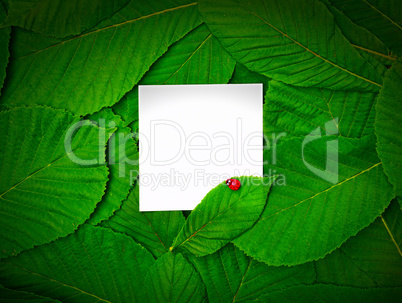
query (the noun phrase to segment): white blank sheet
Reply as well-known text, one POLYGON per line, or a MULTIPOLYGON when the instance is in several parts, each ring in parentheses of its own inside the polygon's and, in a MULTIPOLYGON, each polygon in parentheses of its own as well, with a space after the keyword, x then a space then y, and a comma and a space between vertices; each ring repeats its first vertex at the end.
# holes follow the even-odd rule
POLYGON ((139 196, 140 211, 192 210, 213 187, 230 177, 244 175, 263 176, 263 137, 262 132, 263 122, 262 104, 263 106, 262 84, 226 84, 224 85, 163 85, 139 87, 139 127, 140 157, 139 196))

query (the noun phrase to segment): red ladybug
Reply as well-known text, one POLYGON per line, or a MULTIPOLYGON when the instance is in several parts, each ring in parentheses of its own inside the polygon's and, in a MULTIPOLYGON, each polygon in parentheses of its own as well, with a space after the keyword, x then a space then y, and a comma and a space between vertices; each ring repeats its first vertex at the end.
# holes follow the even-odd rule
POLYGON ((227 179, 226 182, 226 186, 227 184, 229 188, 233 190, 238 190, 240 188, 241 184, 239 180, 235 179, 227 179))

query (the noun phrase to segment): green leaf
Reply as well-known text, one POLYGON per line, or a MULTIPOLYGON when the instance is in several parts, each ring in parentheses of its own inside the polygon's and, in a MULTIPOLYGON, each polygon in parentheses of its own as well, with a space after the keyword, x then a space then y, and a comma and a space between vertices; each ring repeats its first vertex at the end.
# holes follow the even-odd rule
POLYGON ((304 88, 291 86, 275 81, 271 81, 269 87, 264 106, 264 134, 269 135, 272 133, 278 133, 286 131, 289 137, 294 136, 305 136, 318 127, 321 131, 331 131, 332 128, 343 137, 354 138, 359 138, 365 135, 374 133, 375 110, 374 109, 376 94, 360 92, 335 91, 316 88, 304 88))
POLYGON ((314 282, 315 274, 313 264, 309 263, 297 266, 289 267, 272 267, 248 257, 231 243, 224 247, 213 254, 201 258, 191 257, 190 260, 200 274, 202 279, 206 285, 209 302, 243 302, 255 299, 264 294, 287 287, 298 284, 309 284, 314 282))
POLYGON ((59 301, 53 300, 49 298, 42 297, 31 293, 21 291, 17 291, 4 288, 4 287, 0 286, 0 302, 15 302, 22 303, 26 302, 49 303, 56 303, 61 301, 59 301))
POLYGON ((174 240, 184 223, 184 217, 180 211, 146 212, 139 212, 139 186, 137 183, 131 192, 127 200, 124 201, 122 207, 108 220, 102 222, 102 226, 110 228, 115 231, 123 233, 131 237, 136 241, 145 247, 157 258, 161 256, 168 251, 174 240))
POLYGON ((148 302, 203 302, 205 294, 205 287, 199 275, 194 268, 180 253, 174 254, 168 252, 158 259, 150 269, 145 278, 145 290, 148 302))
POLYGON ((153 1, 152 8, 145 0, 133 1, 109 20, 103 21, 94 29, 72 38, 64 39, 50 38, 20 29, 13 31, 14 37, 13 46, 11 50, 11 60, 8 72, 8 84, 4 89, 0 102, 8 106, 40 104, 69 110, 78 115, 84 115, 93 113, 104 107, 113 105, 125 95, 138 82, 154 61, 166 51, 169 45, 175 42, 200 23, 199 16, 195 2, 178 6, 168 2, 159 0, 153 1))
POLYGON ((103 228, 84 225, 75 233, 67 237, 22 253, 18 256, 5 259, 0 262, 0 282, 8 288, 26 291, 45 296, 65 302, 144 302, 145 297, 143 291, 145 274, 154 261, 152 257, 146 249, 136 243, 130 238, 103 228))
POLYGON ((306 144, 303 151, 303 138, 291 139, 264 153, 264 160, 268 162, 263 169, 266 174, 278 174, 278 179, 270 194, 267 206, 255 226, 232 242, 251 256, 270 265, 296 265, 321 258, 338 247, 349 238, 374 221, 387 207, 394 195, 393 191, 383 171, 372 142, 374 135, 356 139, 350 139, 339 137, 322 138, 311 136, 305 138, 311 142, 306 144), (314 168, 320 172, 313 172, 314 168))
POLYGON ((286 83, 301 86, 311 86, 325 88, 349 90, 376 91, 380 88, 382 80, 375 68, 360 56, 358 52, 351 46, 337 26, 332 15, 323 3, 316 0, 301 1, 297 0, 284 1, 270 0, 247 1, 233 0, 223 0, 218 2, 211 0, 201 0, 198 6, 205 22, 229 53, 238 61, 251 70, 286 83))
POLYGON ((104 123, 106 127, 113 128, 117 127, 117 129, 110 137, 108 143, 106 152, 107 156, 107 166, 110 172, 108 185, 107 183, 105 194, 93 213, 87 223, 95 225, 111 217, 115 211, 121 207, 123 201, 127 198, 133 183, 136 179, 139 170, 138 165, 138 150, 136 142, 132 137, 130 129, 123 126, 123 122, 119 116, 114 115, 110 108, 106 108, 87 118, 98 124, 104 123))
POLYGON ((398 199, 402 199, 402 141, 399 130, 402 123, 402 101, 400 97, 400 90, 402 82, 402 65, 399 61, 388 72, 384 80, 384 86, 379 95, 376 107, 376 114, 375 129, 377 137, 377 150, 379 157, 382 161, 385 173, 386 173, 391 184, 394 186, 398 199))
POLYGON ((397 302, 402 294, 402 288, 376 288, 362 289, 350 287, 342 287, 333 285, 320 284, 308 286, 302 285, 289 288, 260 297, 257 301, 266 302, 280 302, 284 303, 289 302, 317 302, 334 303, 357 302, 397 302))
POLYGON ((191 253, 197 256, 204 256, 213 253, 219 249, 251 227, 260 216, 265 206, 269 190, 274 178, 244 177, 235 178, 240 181, 241 185, 240 189, 236 191, 232 190, 223 182, 209 192, 190 214, 175 240, 171 249, 177 249, 191 253))
POLYGON ((71 0, 67 1, 59 0, 32 0, 28 1, 20 0, 9 0, 9 9, 7 18, 2 26, 16 26, 42 34, 55 37, 61 38, 82 33, 82 32, 95 26, 101 21, 108 18, 127 4, 130 0, 95 0, 89 1, 71 0))
MULTIPOLYGON (((0 93, 3 86, 3 83, 6 76, 6 68, 8 63, 9 57, 9 52, 8 48, 9 44, 11 30, 10 28, 6 28, 4 29, 0 29, 0 93)), ((0 23, 3 21, 6 16, 6 14, 1 4, 0 5, 0 23)))
POLYGON ((160 58, 155 62, 140 82, 140 85, 161 84, 226 84, 229 80, 233 72, 236 63, 221 45, 219 41, 213 36, 206 25, 202 24, 170 47, 168 51, 160 58))
POLYGON ((37 245, 43 244, 69 234, 73 231, 88 218, 103 195, 107 181, 108 169, 103 163, 104 157, 105 143, 100 140, 100 130, 92 124, 79 126, 79 119, 62 110, 56 110, 44 107, 38 107, 28 108, 22 107, 0 112, 0 133, 2 134, 0 148, 0 165, 1 169, 0 178, 0 257, 6 257, 37 245), (65 149, 68 142, 69 131, 73 130, 74 125, 80 127, 72 133, 71 150, 65 149), (70 159, 74 154, 81 162, 70 159), (93 159, 97 163, 90 163, 93 159))
POLYGON ((401 287, 402 283, 400 276, 402 272, 402 212, 399 208, 397 201, 393 201, 390 206, 380 218, 346 242, 338 249, 323 259, 316 262, 317 276, 317 282, 348 286, 363 287, 401 287))
POLYGON ((353 21, 357 24, 365 28, 376 36, 381 40, 393 51, 398 54, 402 54, 402 21, 401 17, 402 13, 402 7, 400 4, 399 0, 329 0, 334 6, 340 10, 353 21))
POLYGON ((364 28, 359 26, 348 18, 348 17, 330 3, 329 0, 320 0, 326 5, 328 9, 333 15, 336 23, 346 38, 350 41, 352 45, 361 55, 365 59, 373 65, 383 77, 387 69, 383 64, 395 62, 395 57, 389 55, 389 51, 382 41, 381 41, 374 35, 364 28))
POLYGON ((266 92, 268 88, 268 83, 270 79, 264 75, 253 72, 248 69, 242 64, 237 62, 231 79, 230 78, 230 83, 234 84, 255 83, 262 83, 263 85, 263 95, 265 96, 266 92))

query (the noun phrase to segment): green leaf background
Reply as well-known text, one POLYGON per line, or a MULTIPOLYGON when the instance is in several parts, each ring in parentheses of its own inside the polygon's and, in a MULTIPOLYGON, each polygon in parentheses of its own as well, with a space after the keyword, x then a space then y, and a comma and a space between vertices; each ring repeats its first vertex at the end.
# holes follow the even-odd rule
POLYGON ((401 191, 402 143, 400 134, 402 102, 400 89, 402 82, 402 3, 397 0, 198 0, 86 0, 0 0, 0 302, 216 302, 398 302, 402 295, 402 204, 401 191), (130 134, 138 131, 138 85, 210 84, 262 83, 264 95, 264 178, 238 176, 243 186, 235 193, 223 183, 212 189, 192 212, 139 212, 138 139, 130 134), (338 163, 338 171, 330 169, 328 182, 310 171, 304 163, 325 170, 327 160, 338 163), (72 136, 72 151, 66 151, 63 144, 68 130, 74 123, 84 123, 72 136), (90 166, 75 164, 70 158, 72 152, 90 166), (275 148, 269 144, 279 134, 275 148), (304 146, 305 137, 313 140, 304 146), (338 142, 337 152, 331 142, 338 142))

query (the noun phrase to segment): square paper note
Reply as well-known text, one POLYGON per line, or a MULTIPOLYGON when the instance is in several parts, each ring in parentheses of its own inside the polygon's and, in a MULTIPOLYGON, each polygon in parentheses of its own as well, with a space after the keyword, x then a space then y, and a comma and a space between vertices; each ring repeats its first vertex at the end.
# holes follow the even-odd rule
POLYGON ((139 115, 140 169, 139 185, 140 195, 140 211, 192 210, 212 188, 228 178, 234 176, 248 175, 263 176, 262 95, 262 84, 226 85, 183 85, 139 86, 139 115))

